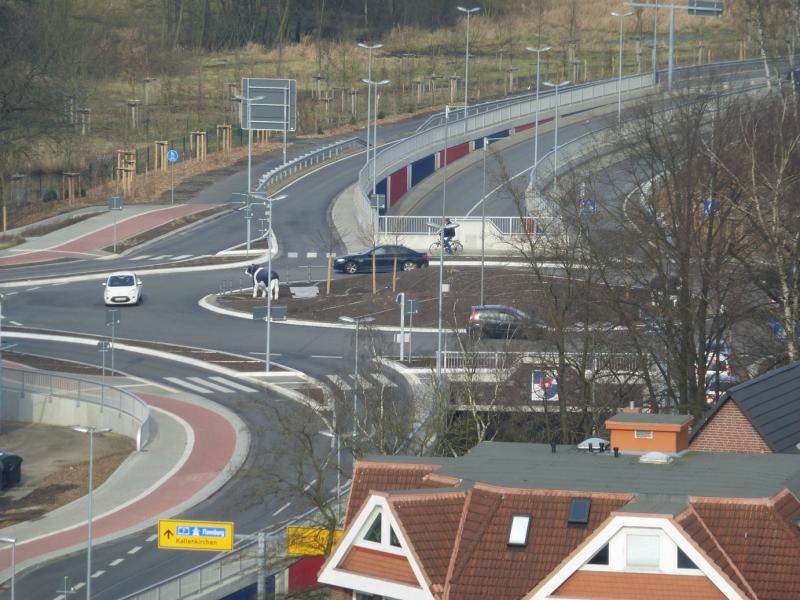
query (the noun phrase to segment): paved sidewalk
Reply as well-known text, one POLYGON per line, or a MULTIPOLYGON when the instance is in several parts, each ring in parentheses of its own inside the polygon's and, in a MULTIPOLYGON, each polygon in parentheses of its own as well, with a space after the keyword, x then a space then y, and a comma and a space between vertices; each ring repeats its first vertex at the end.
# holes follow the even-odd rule
POLYGON ((170 222, 176 219, 212 208, 215 204, 192 203, 172 206, 152 205, 135 205, 125 206, 121 211, 104 211, 99 214, 69 226, 58 229, 42 236, 31 238, 22 244, 11 248, 0 250, 0 266, 20 265, 44 262, 66 258, 96 258, 114 255, 102 249, 112 246, 115 238, 119 242, 170 222))
MULTIPOLYGON (((101 487, 94 490, 93 544, 111 540, 155 524, 158 519, 173 516, 208 497, 226 482, 245 460, 249 449, 249 437, 245 424, 233 413, 208 400, 191 395, 153 394, 141 390, 156 390, 155 386, 135 387, 136 393, 151 406, 157 434, 143 452, 134 452, 101 487)), ((17 538, 16 559, 18 572, 31 565, 86 547, 88 502, 85 496, 34 521, 17 524, 0 531, 0 536, 17 538)), ((10 547, 5 547, 0 552, 0 582, 10 577, 10 547)), ((113 385, 141 385, 140 381, 117 377, 113 385)))

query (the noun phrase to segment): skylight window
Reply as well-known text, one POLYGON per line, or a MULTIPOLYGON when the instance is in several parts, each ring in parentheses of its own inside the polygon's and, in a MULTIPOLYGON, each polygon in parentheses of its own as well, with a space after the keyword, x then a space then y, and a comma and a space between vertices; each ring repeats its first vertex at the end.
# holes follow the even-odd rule
POLYGON ((531 517, 530 513, 514 513, 512 517, 511 523, 508 536, 508 545, 515 547, 523 547, 527 546, 528 536, 530 527, 531 517))
POLYGON ((587 498, 572 498, 571 501, 568 519, 568 524, 573 525, 584 525, 588 524, 589 516, 591 505, 591 500, 587 498))

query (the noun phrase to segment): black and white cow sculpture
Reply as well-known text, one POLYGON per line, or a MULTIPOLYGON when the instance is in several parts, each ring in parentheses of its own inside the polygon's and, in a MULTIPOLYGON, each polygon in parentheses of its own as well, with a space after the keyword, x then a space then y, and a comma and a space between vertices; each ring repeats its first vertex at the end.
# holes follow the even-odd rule
POLYGON ((256 264, 251 264, 246 268, 246 273, 251 276, 253 285, 253 298, 257 298, 261 289, 264 298, 269 292, 273 300, 278 300, 279 294, 279 287, 280 283, 278 274, 274 271, 269 271, 265 268, 256 264))

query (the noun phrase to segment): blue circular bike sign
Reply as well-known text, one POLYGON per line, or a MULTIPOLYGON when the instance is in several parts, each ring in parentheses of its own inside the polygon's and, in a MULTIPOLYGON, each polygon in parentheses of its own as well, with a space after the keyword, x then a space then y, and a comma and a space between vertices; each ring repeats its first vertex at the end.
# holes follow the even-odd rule
POLYGON ((167 154, 167 158, 169 162, 173 163, 178 161, 179 157, 179 155, 178 151, 174 150, 169 150, 167 154))

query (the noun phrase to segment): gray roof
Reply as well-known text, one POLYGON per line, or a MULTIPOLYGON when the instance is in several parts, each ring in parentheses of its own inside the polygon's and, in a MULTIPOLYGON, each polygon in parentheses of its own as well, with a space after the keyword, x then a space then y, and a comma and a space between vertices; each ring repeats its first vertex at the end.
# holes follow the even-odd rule
POLYGON ((652 413, 637 413, 619 412, 606 420, 627 423, 658 424, 671 424, 680 425, 686 423, 692 418, 691 415, 652 413))
POLYGON ((733 400, 771 449, 775 452, 798 452, 797 445, 800 441, 800 362, 795 362, 784 367, 772 370, 760 376, 733 387, 714 405, 705 418, 692 432, 692 439, 710 421, 722 405, 729 399, 733 400))

